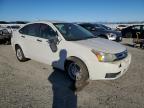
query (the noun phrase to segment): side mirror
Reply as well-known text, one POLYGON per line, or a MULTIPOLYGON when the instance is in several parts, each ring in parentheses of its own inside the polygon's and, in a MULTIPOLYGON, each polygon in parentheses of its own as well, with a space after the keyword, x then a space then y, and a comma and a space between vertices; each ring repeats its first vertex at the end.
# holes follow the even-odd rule
POLYGON ((57 46, 61 40, 61 39, 58 35, 57 31, 55 31, 55 33, 53 34, 55 34, 52 38, 48 39, 48 41, 50 48, 51 48, 52 52, 57 52, 58 49, 57 46))
POLYGON ((57 45, 59 41, 57 37, 56 37, 52 39, 49 39, 48 41, 49 45, 52 51, 52 52, 56 52, 58 48, 57 49, 57 45))

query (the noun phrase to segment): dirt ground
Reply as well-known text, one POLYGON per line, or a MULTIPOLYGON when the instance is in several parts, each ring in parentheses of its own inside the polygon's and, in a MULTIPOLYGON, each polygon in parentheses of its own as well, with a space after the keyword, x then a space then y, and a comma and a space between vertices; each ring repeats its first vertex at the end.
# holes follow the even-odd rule
POLYGON ((17 60, 15 54, 10 45, 0 45, 0 108, 58 108, 77 108, 75 107, 82 108, 144 108, 144 49, 134 48, 130 46, 130 40, 124 39, 124 43, 128 49, 128 50, 132 55, 132 61, 129 69, 125 75, 120 78, 116 80, 110 81, 90 81, 90 84, 88 85, 81 91, 76 95, 74 93, 71 88, 71 86, 73 83, 66 74, 62 71, 54 69, 50 66, 31 60, 21 63, 17 60))

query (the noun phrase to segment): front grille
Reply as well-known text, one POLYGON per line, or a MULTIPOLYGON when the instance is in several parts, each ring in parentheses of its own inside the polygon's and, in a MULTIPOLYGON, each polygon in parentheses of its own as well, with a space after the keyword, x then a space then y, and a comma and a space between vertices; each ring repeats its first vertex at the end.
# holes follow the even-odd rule
POLYGON ((120 53, 115 54, 116 58, 116 60, 115 61, 124 59, 125 58, 129 55, 128 54, 127 50, 124 51, 120 53))

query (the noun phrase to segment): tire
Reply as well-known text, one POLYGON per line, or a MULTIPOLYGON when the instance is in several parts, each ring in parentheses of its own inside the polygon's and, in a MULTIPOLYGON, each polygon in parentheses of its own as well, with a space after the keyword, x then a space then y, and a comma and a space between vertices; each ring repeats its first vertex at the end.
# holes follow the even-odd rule
POLYGON ((66 70, 70 78, 74 81, 75 81, 75 87, 76 91, 79 91, 88 84, 89 75, 88 70, 86 66, 80 59, 76 58, 73 58, 67 62, 66 66, 66 70))
POLYGON ((21 62, 23 62, 27 61, 27 59, 24 55, 23 51, 22 50, 19 46, 16 46, 16 55, 17 59, 21 62))

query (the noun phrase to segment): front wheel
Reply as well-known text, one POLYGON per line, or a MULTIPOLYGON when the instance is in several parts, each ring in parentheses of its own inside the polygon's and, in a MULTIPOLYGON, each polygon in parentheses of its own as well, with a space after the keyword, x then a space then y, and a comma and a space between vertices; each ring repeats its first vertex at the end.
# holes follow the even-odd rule
POLYGON ((88 84, 89 75, 88 70, 86 66, 81 60, 77 59, 73 58, 75 59, 70 60, 67 65, 66 70, 70 78, 75 81, 75 88, 77 91, 81 90, 84 86, 88 84))

